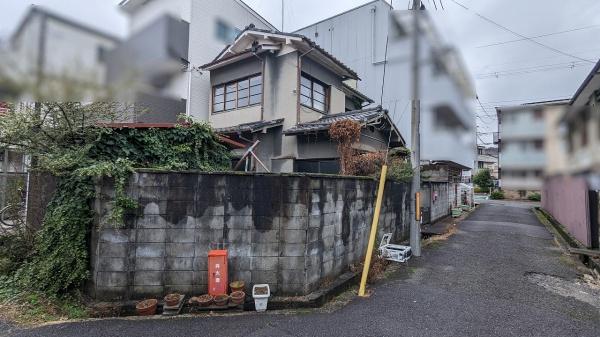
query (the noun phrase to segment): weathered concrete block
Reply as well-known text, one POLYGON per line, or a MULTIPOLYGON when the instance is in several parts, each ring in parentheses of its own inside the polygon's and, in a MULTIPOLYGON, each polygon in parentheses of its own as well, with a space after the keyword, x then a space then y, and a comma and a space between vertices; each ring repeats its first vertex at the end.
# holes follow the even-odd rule
POLYGON ((128 243, 129 239, 128 230, 110 229, 102 229, 100 235, 100 242, 121 243, 128 243))
POLYGON ((128 256, 128 247, 129 247, 127 243, 107 243, 101 242, 99 245, 99 256, 102 257, 123 257, 123 258, 128 256))
POLYGON ((135 265, 135 270, 140 271, 161 271, 165 270, 166 265, 165 263, 165 259, 161 257, 159 258, 141 258, 139 257, 135 259, 134 267, 135 265))
POLYGON ((187 187, 170 187, 165 190, 162 195, 163 197, 166 195, 168 200, 179 201, 191 202, 195 200, 195 195, 196 191, 195 188, 187 187))
POLYGON ((210 248, 208 244, 200 244, 196 243, 194 246, 194 257, 199 258, 207 258, 210 248))
POLYGON ((305 217, 309 215, 308 207, 306 204, 294 203, 289 203, 287 204, 283 204, 282 207, 282 212, 281 214, 285 217, 305 217))
POLYGON ((256 258, 254 258, 246 255, 247 256, 232 256, 230 255, 228 259, 229 268, 232 272, 235 270, 251 270, 252 268, 252 260, 256 258))
POLYGON ((309 220, 309 228, 319 228, 323 226, 324 226, 324 218, 322 214, 320 213, 315 214, 317 215, 310 215, 309 220))
POLYGON ((191 285, 193 281, 193 271, 166 271, 164 274, 164 281, 166 285, 191 285))
POLYGON ((125 287, 106 287, 96 286, 93 290, 92 296, 97 299, 102 299, 108 301, 119 301, 124 300, 129 288, 125 287))
POLYGON ((167 195, 168 191, 169 190, 167 186, 139 186, 138 189, 138 197, 150 201, 155 201, 153 202, 164 200, 167 195))
POLYGON ((227 248, 229 257, 251 257, 252 249, 252 245, 248 243, 230 243, 227 248))
POLYGON ((194 271, 193 274, 193 278, 192 280, 193 284, 208 284, 208 271, 194 271))
POLYGON ((281 253, 280 257, 296 257, 305 256, 306 252, 306 245, 304 244, 287 243, 283 243, 280 245, 281 253))
POLYGON ((321 277, 324 278, 332 276, 334 271, 333 272, 333 268, 334 262, 332 258, 331 260, 324 262, 323 262, 321 270, 321 277))
POLYGON ((230 280, 232 281, 237 280, 241 280, 245 282, 246 284, 246 289, 247 293, 251 294, 251 289, 252 271, 248 270, 232 270, 231 274, 230 275, 230 280))
POLYGON ((136 223, 136 228, 145 229, 163 229, 167 227, 167 223, 165 219, 160 215, 145 215, 137 218, 136 223))
POLYGON ((166 240, 166 229, 138 229, 136 237, 138 243, 164 243, 166 240))
POLYGON ((224 224, 230 229, 253 229, 253 216, 245 215, 236 215, 232 216, 225 216, 224 220, 224 224))
POLYGON ((282 230, 281 233, 281 241, 284 243, 291 243, 302 244, 306 243, 307 235, 307 231, 305 230, 282 230))
POLYGON ((307 288, 305 284, 303 283, 285 283, 280 286, 279 291, 283 294, 293 296, 299 296, 305 294, 307 288))
POLYGON ((139 300, 147 298, 153 298, 160 297, 166 294, 163 286, 134 285, 136 286, 133 286, 132 299, 137 299, 139 300))
POLYGON ((98 257, 97 271, 102 272, 122 272, 127 271, 127 258, 118 258, 98 257))
POLYGON ((173 243, 195 243, 195 229, 168 229, 167 232, 166 242, 173 243))
POLYGON ((225 222, 223 214, 219 214, 221 215, 205 215, 201 217, 196 219, 196 228, 198 229, 221 230, 224 228, 224 224, 225 222))
POLYGON ((321 232, 321 238, 327 238, 335 236, 335 225, 326 225, 328 226, 323 226, 321 232))
POLYGON ((179 257, 175 258, 166 258, 165 261, 165 270, 182 271, 192 271, 193 269, 194 262, 194 258, 182 258, 179 257))
POLYGON ((162 271, 137 271, 134 275, 134 285, 139 286, 162 286, 163 282, 164 272, 162 271))
POLYGON ((177 257, 184 258, 193 258, 195 255, 195 248, 196 244, 192 243, 166 243, 166 249, 167 257, 171 257, 173 258, 177 257))
POLYGON ((279 257, 254 257, 252 258, 251 259, 251 268, 248 268, 248 270, 267 271, 272 270, 276 270, 278 266, 279 257))
POLYGON ((193 271, 197 271, 208 270, 208 257, 206 256, 202 257, 195 257, 193 260, 193 264, 192 269, 193 271))
POLYGON ((165 243, 144 243, 142 244, 138 244, 136 248, 136 257, 147 257, 151 258, 160 257, 164 257, 166 254, 165 243))
POLYGON ((308 228, 307 233, 307 243, 316 242, 320 239, 321 235, 321 228, 308 228))
POLYGON ((306 260, 305 256, 300 256, 296 257, 280 257, 279 259, 279 263, 278 265, 279 269, 288 270, 303 270, 306 268, 305 264, 306 260))
POLYGON ((259 231, 253 231, 255 230, 250 231, 251 235, 251 243, 276 243, 280 241, 280 231, 276 229, 277 230, 259 231))
POLYGON ((333 249, 330 249, 326 250, 321 253, 323 262, 328 262, 334 260, 335 257, 333 249))
POLYGON ((256 244, 252 244, 252 247, 251 256, 258 257, 269 257, 267 256, 278 257, 279 255, 279 244, 273 243, 254 243, 256 244))
POLYGON ((273 285, 277 284, 277 271, 251 271, 252 274, 251 281, 254 284, 262 284, 267 283, 265 284, 273 285))
POLYGON ((279 218, 280 219, 281 229, 307 229, 309 226, 309 218, 306 214, 303 216, 294 216, 288 217, 284 216, 279 218))
MULTIPOLYGON (((167 294, 175 293, 182 294, 195 294, 194 290, 194 286, 191 284, 186 284, 184 285, 165 285, 164 288, 164 293, 167 294)), ((203 291, 202 294, 204 293, 203 291)))
POLYGON ((279 270, 280 282, 281 285, 296 284, 305 284, 306 278, 306 272, 304 269, 300 270, 283 269, 285 270, 279 270))
POLYGON ((251 242, 252 234, 253 233, 249 230, 243 229, 229 229, 227 232, 227 239, 229 243, 239 244, 243 243, 247 243, 251 242))
POLYGON ((102 287, 124 287, 128 285, 128 272, 97 272, 95 278, 96 276, 96 285, 102 287))

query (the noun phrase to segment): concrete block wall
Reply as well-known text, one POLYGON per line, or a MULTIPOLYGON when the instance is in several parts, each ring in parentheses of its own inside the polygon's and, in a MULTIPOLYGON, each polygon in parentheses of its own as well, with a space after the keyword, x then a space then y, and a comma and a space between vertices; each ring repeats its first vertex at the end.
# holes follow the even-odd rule
MULTIPOLYGON (((257 283, 268 283, 276 295, 305 295, 348 270, 350 265, 360 263, 365 253, 378 182, 369 179, 298 175, 261 175, 178 173, 140 171, 131 176, 128 194, 138 202, 139 208, 126 216, 126 228, 116 229, 107 220, 114 194, 113 182, 107 179, 98 183, 95 206, 99 230, 92 231, 91 250, 91 263, 92 275, 89 290, 93 298, 105 300, 123 300, 161 296, 171 291, 197 295, 207 293, 208 273, 208 253, 211 247, 224 246, 229 252, 229 280, 244 280, 248 288, 257 283)), ((380 223, 380 238, 383 232, 393 232, 397 241, 405 239, 408 235, 410 195, 409 186, 402 184, 388 183, 380 223)))

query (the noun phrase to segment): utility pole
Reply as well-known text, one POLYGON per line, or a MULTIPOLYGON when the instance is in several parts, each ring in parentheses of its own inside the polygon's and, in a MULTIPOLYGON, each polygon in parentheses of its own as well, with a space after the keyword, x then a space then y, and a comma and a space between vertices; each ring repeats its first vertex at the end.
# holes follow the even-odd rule
POLYGON ((418 199, 420 198, 421 178, 420 171, 420 92, 419 88, 420 84, 420 70, 419 64, 420 44, 419 27, 421 4, 421 0, 413 0, 413 28, 412 32, 413 36, 412 57, 412 108, 411 129, 412 155, 413 172, 412 189, 413 195, 411 208, 414 216, 411 217, 410 236, 410 243, 412 254, 417 257, 421 256, 421 234, 420 229, 421 221, 420 202, 418 199))
POLYGON ((281 16, 282 26, 281 31, 284 32, 285 32, 284 28, 286 27, 284 26, 285 20, 285 0, 282 0, 281 3, 281 16))

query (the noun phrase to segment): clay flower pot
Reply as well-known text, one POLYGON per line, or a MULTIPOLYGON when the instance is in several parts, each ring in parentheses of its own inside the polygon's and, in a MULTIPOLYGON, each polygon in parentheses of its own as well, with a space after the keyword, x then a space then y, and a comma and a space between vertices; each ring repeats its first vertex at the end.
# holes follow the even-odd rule
POLYGON ((197 303, 202 307, 206 307, 210 306, 213 302, 213 298, 211 295, 207 294, 205 295, 203 295, 197 298, 197 303))
POLYGON ((155 299, 148 299, 150 300, 145 300, 138 303, 137 302, 136 309, 138 315, 143 316, 151 316, 156 314, 157 307, 158 301, 155 299))
POLYGON ((231 282, 229 286, 230 286, 231 290, 232 293, 245 290, 245 282, 243 281, 233 281, 235 282, 231 282))
POLYGON ((229 300, 229 296, 225 294, 221 294, 223 295, 218 295, 214 297, 214 302, 216 306, 225 306, 227 305, 229 300))
POLYGON ((243 291, 236 291, 230 294, 230 302, 236 305, 240 305, 244 303, 246 295, 245 294, 243 291))
POLYGON ((164 298, 165 304, 166 306, 171 307, 178 305, 182 295, 174 293, 173 294, 169 294, 164 298))

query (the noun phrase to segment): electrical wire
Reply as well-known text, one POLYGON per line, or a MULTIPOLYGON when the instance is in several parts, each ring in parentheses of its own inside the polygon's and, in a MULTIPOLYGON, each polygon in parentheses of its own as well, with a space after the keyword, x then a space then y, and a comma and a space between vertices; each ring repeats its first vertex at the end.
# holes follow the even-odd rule
POLYGON ((555 52, 562 55, 590 63, 595 64, 596 62, 586 59, 580 57, 560 50, 556 48, 552 47, 526 36, 506 27, 491 19, 477 12, 471 10, 467 7, 461 3, 456 0, 451 0, 452 2, 466 10, 472 12, 479 17, 485 21, 498 27, 508 32, 521 38, 529 41, 542 47, 555 52))
MULTIPOLYGON (((584 30, 600 27, 600 25, 592 25, 588 26, 557 32, 545 34, 530 37, 532 39, 546 37, 574 32, 584 30)), ((507 44, 524 41, 525 41, 529 40, 525 38, 522 38, 518 39, 512 40, 483 45, 475 47, 478 48, 484 48, 501 45, 507 44)))
POLYGON ((475 76, 476 79, 481 79, 498 78, 508 76, 515 76, 528 74, 535 73, 552 71, 564 69, 568 69, 571 70, 575 68, 589 65, 589 63, 581 61, 574 61, 567 63, 561 63, 521 68, 510 70, 505 70, 493 72, 477 74, 475 76))

